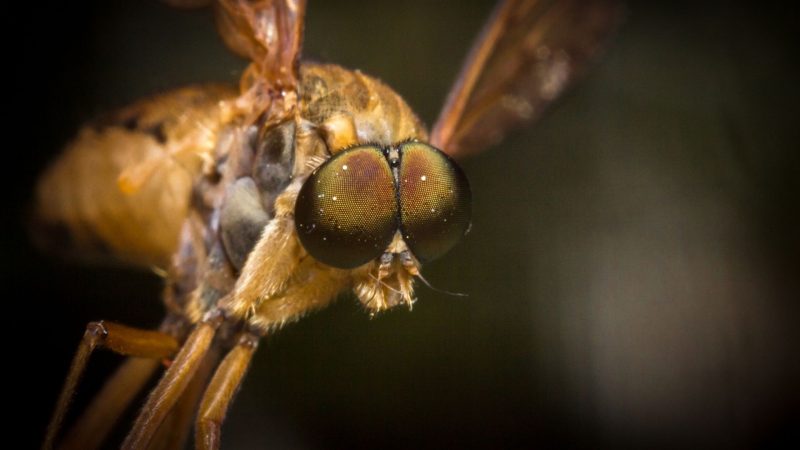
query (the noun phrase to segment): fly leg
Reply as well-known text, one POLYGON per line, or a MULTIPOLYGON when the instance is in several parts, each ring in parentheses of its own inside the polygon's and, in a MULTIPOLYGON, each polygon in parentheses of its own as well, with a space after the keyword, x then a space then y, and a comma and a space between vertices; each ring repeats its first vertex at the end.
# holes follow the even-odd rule
POLYGON ((206 314, 204 318, 193 330, 158 384, 149 395, 132 428, 122 445, 122 450, 135 450, 147 448, 154 435, 165 418, 193 378, 198 368, 204 360, 217 330, 224 318, 220 310, 215 310, 206 314))
POLYGON ((187 448, 185 444, 196 418, 200 399, 211 377, 221 358, 221 352, 213 344, 191 381, 175 405, 164 420, 150 443, 148 450, 175 450, 187 448))
POLYGON ((230 404, 242 381, 257 346, 260 336, 251 331, 242 335, 237 344, 226 356, 215 373, 202 399, 196 425, 195 446, 196 450, 215 450, 220 448, 221 427, 230 404))
MULTIPOLYGON (((157 331, 137 329, 114 323, 101 321, 89 323, 71 364, 69 371, 46 432, 43 449, 52 448, 77 386, 84 372, 89 359, 93 351, 98 348, 106 348, 123 355, 147 358, 158 360, 170 357, 178 348, 178 343, 171 335, 157 331)), ((109 423, 108 428, 131 399, 120 399, 106 405, 105 418, 109 423), (111 417, 112 412, 119 410, 116 416, 111 417)), ((140 379, 142 384, 157 366, 157 362, 152 365, 152 369, 148 370, 148 364, 128 362, 127 364, 138 365, 137 370, 128 374, 132 375, 137 374, 132 381, 140 379)))

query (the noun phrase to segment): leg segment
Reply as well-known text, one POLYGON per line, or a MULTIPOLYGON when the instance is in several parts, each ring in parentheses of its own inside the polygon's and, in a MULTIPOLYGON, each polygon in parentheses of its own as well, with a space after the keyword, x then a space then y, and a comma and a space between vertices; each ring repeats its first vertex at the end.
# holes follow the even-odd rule
POLYGON ((243 334, 237 344, 227 355, 215 373, 205 393, 201 402, 196 428, 195 445, 197 450, 209 450, 220 449, 221 426, 234 395, 238 389, 251 360, 257 345, 259 337, 251 333, 243 334))
POLYGON ((119 418, 162 363, 158 360, 141 358, 128 358, 116 371, 111 378, 107 381, 88 407, 65 436, 59 448, 63 450, 93 450, 100 447, 119 418))
POLYGON ((152 391, 137 418, 131 431, 126 438, 122 445, 122 450, 137 450, 146 448, 166 416, 180 397, 200 366, 210 346, 217 329, 223 320, 222 314, 216 310, 206 314, 205 318, 198 324, 189 336, 173 362, 156 387, 152 391))
POLYGON ((174 354, 178 347, 177 341, 171 336, 161 332, 137 329, 109 322, 93 322, 88 324, 81 342, 71 364, 69 371, 46 432, 43 449, 49 449, 53 448, 54 443, 78 383, 84 372, 89 358, 96 348, 107 348, 113 351, 124 355, 158 359, 166 358, 174 354))
POLYGON ((186 447, 185 443, 197 415, 198 405, 203 392, 220 360, 221 355, 215 346, 211 347, 197 371, 195 375, 176 404, 162 423, 151 442, 147 450, 180 450, 186 447))

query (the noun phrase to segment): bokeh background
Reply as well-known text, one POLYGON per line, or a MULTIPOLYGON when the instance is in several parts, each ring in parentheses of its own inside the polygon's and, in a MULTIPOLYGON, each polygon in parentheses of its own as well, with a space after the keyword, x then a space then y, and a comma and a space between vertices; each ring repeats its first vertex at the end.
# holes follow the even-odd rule
MULTIPOLYGON (((462 245, 424 269, 426 278, 439 289, 467 293, 468 297, 450 296, 422 287, 413 312, 397 310, 371 321, 350 296, 270 338, 263 344, 223 429, 224 448, 510 448, 789 448, 800 443, 800 330, 800 197, 798 51, 788 41, 796 32, 797 9, 718 2, 632 2, 625 23, 601 62, 538 123, 463 164, 474 188, 474 227, 462 245)), ((148 94, 197 81, 236 80, 243 66, 217 39, 208 11, 180 12, 151 1, 96 1, 19 5, 8 15, 30 29, 5 40, 13 48, 8 69, 17 80, 5 88, 25 97, 8 107, 18 120, 6 132, 6 182, 22 175, 5 190, 11 206, 4 215, 2 268, 8 337, 10 388, 25 395, 12 403, 18 448, 36 448, 85 322, 102 318, 150 328, 161 320, 160 281, 152 274, 109 268, 73 266, 38 254, 26 238, 25 219, 35 177, 86 120, 148 94)), ((309 58, 361 69, 393 85, 430 125, 472 40, 491 9, 491 2, 310 2, 304 54, 309 58)), ((119 359, 104 353, 94 360, 76 405, 83 405, 119 359)))

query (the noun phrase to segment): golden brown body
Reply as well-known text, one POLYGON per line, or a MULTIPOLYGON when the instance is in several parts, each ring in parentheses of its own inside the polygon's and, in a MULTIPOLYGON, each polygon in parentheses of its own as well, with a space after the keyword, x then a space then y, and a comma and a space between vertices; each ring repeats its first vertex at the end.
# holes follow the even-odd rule
MULTIPOLYGON (((220 84, 184 88, 139 102, 82 129, 60 158, 43 174, 37 188, 37 218, 45 233, 59 227, 67 233, 57 233, 60 238, 68 235, 73 252, 85 258, 92 251, 103 250, 122 260, 136 264, 166 266, 177 245, 178 231, 187 214, 189 194, 195 176, 201 169, 203 156, 211 151, 222 123, 220 102, 235 97, 236 91, 220 84)), ((65 242, 48 242, 48 246, 57 245, 65 246, 65 242)), ((49 236, 43 234, 40 238, 49 240, 49 236)))
MULTIPOLYGON (((81 252, 100 249, 108 251, 121 260, 143 265, 156 265, 166 269, 171 255, 177 250, 181 228, 189 215, 192 184, 202 174, 208 178, 219 177, 214 162, 231 156, 249 124, 243 123, 243 118, 231 113, 236 97, 233 90, 222 86, 211 85, 186 88, 154 97, 114 114, 104 123, 85 127, 63 155, 43 176, 37 192, 39 218, 49 227, 65 227, 81 252), (217 144, 223 135, 228 146, 217 144)), ((409 139, 427 139, 427 133, 418 119, 400 96, 375 78, 333 65, 303 64, 300 69, 297 127, 293 183, 274 209, 278 216, 290 219, 297 187, 316 165, 343 148, 365 142, 385 145, 409 139)), ((305 255, 294 240, 285 236, 286 256, 269 256, 276 262, 256 272, 243 271, 243 275, 256 278, 240 288, 242 298, 230 310, 241 318, 257 302, 262 305, 262 326, 267 328, 293 319, 309 309, 307 302, 298 302, 297 295, 307 298, 316 306, 322 306, 354 281, 340 270, 326 270, 313 264, 307 269, 323 274, 330 282, 304 286, 304 294, 289 288, 285 278, 294 272, 305 255), (285 290, 287 296, 275 297, 279 290, 285 290)), ((197 321, 208 308, 196 303, 188 306, 191 321, 197 321)), ((271 229, 281 227, 287 234, 294 230, 290 223, 274 223, 271 229)), ((264 240, 260 248, 272 252, 275 246, 264 240)), ((359 273, 370 273, 365 267, 359 273)))
MULTIPOLYGON (((317 261, 300 243, 293 217, 299 191, 314 169, 346 148, 369 143, 384 151, 396 184, 402 171, 400 151, 406 144, 456 156, 480 149, 487 141, 470 130, 492 128, 491 140, 553 99, 552 80, 560 90, 594 51, 596 41, 614 27, 617 8, 603 0, 591 1, 592 9, 572 0, 536 3, 525 0, 509 0, 498 8, 476 46, 434 129, 432 147, 427 145, 428 132, 399 95, 374 78, 333 65, 299 64, 305 1, 219 0, 214 3, 217 28, 228 47, 252 62, 242 77, 238 91, 218 86, 192 87, 150 98, 83 130, 43 178, 37 191, 37 215, 45 230, 64 229, 72 238, 72 247, 84 254, 98 250, 138 265, 161 267, 167 275, 164 301, 169 313, 159 332, 91 323, 74 359, 45 438, 44 448, 53 447, 71 398, 92 350, 103 345, 125 355, 154 359, 171 356, 173 362, 148 397, 122 447, 126 449, 147 448, 150 444, 179 446, 195 405, 201 406, 196 419, 196 448, 219 448, 221 422, 249 364, 260 337, 332 301, 339 293, 350 289, 370 313, 413 302, 413 278, 419 276, 419 262, 406 241, 399 216, 395 233, 377 258, 354 268, 335 268, 317 261), (576 27, 569 33, 560 23, 576 27)), ((127 363, 100 393, 68 441, 82 447, 98 445, 128 404, 114 395, 127 385, 143 384, 155 366, 132 369, 127 363)), ((446 195, 447 190, 421 189, 420 194, 446 195)), ((446 220, 424 210, 426 220, 446 220)), ((358 196, 370 195, 370 188, 358 190, 358 196)), ((427 172, 414 172, 425 182, 427 172)), ((424 198, 414 205, 429 205, 424 198)))
MULTIPOLYGON (((230 102, 237 96, 234 88, 222 85, 203 85, 184 88, 149 98, 84 127, 58 160, 42 175, 37 187, 36 217, 49 233, 54 227, 63 228, 73 250, 84 257, 93 250, 108 251, 121 260, 145 266, 154 265, 165 267, 176 248, 179 231, 188 209, 192 183, 212 153, 221 129, 233 126, 226 102, 230 102)), ((361 140, 391 143, 396 136, 426 138, 426 131, 399 95, 376 79, 332 65, 304 64, 301 69, 301 118, 319 129, 327 120, 329 127, 336 128, 336 121, 349 116, 361 140)), ((335 129, 328 139, 336 149, 356 142, 350 130, 335 129)), ((63 246, 65 242, 52 242, 63 246)))
MULTIPOLYGON (((352 271, 327 267, 309 257, 298 243, 291 217, 298 188, 313 168, 341 149, 362 142, 388 143, 427 137, 424 127, 399 95, 376 79, 333 65, 305 64, 300 69, 297 109, 280 120, 251 123, 252 116, 239 113, 242 99, 233 89, 210 85, 185 88, 147 99, 82 129, 60 158, 44 173, 37 190, 37 218, 44 231, 63 228, 71 238, 68 249, 82 254, 109 256, 134 265, 162 267, 168 274, 164 300, 170 314, 163 330, 183 341, 195 356, 179 364, 197 370, 206 351, 212 344, 213 329, 222 326, 229 334, 244 326, 260 334, 278 327, 328 303, 346 288, 355 288, 367 307, 376 310, 411 300, 411 277, 399 270, 393 280, 377 281, 379 264, 371 263, 352 271), (243 267, 234 267, 229 258, 218 258, 225 222, 220 225, 213 211, 222 210, 230 198, 223 187, 233 180, 256 176, 248 136, 284 127, 289 122, 294 133, 291 182, 279 192, 261 192, 260 205, 270 219, 243 267), (215 321, 211 330, 205 317, 219 306, 224 310, 225 323, 215 321), (188 323, 203 322, 193 335, 186 337, 188 323), (404 296, 399 296, 387 287, 398 290, 402 283, 404 296)), ((104 419, 109 398, 100 396, 86 419, 68 438, 71 443, 101 442, 91 430, 111 427, 104 419)), ((77 356, 53 424, 61 423, 70 394, 86 363, 87 352, 77 356)), ((248 360, 221 365, 242 375, 248 360)), ((235 346, 232 355, 248 355, 247 346, 235 346)), ((138 371, 136 381, 140 384, 150 372, 138 371)), ((160 416, 141 421, 147 424, 166 420, 160 416)), ((125 444, 136 449, 141 436, 125 444)), ((94 340, 85 343, 89 351, 98 345, 94 340)), ((46 446, 56 437, 53 425, 46 446)), ((140 339, 134 330, 125 338, 140 339)), ((173 396, 172 389, 157 396, 173 396)))

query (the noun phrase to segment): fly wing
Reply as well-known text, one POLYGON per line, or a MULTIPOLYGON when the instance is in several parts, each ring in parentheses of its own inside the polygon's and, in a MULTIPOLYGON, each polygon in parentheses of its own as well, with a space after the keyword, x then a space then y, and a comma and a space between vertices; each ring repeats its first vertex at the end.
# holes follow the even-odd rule
POLYGON ((221 85, 206 85, 181 89, 142 101, 94 123, 83 127, 59 159, 52 164, 40 179, 37 187, 35 211, 36 237, 45 247, 58 252, 78 255, 82 259, 111 256, 122 261, 144 266, 156 265, 165 267, 176 248, 181 224, 187 215, 192 184, 213 152, 218 135, 228 120, 224 104, 238 94, 234 88, 221 85))
POLYGON ((538 118, 549 104, 573 82, 602 49, 621 21, 622 9, 619 3, 613 0, 507 0, 497 7, 472 49, 433 129, 431 143, 454 157, 459 158, 478 152, 500 141, 510 129, 538 118))
POLYGON ((257 76, 279 89, 295 90, 303 32, 303 25, 306 5, 304 0, 220 0, 214 4, 217 28, 228 47, 236 53, 251 60, 257 76))

